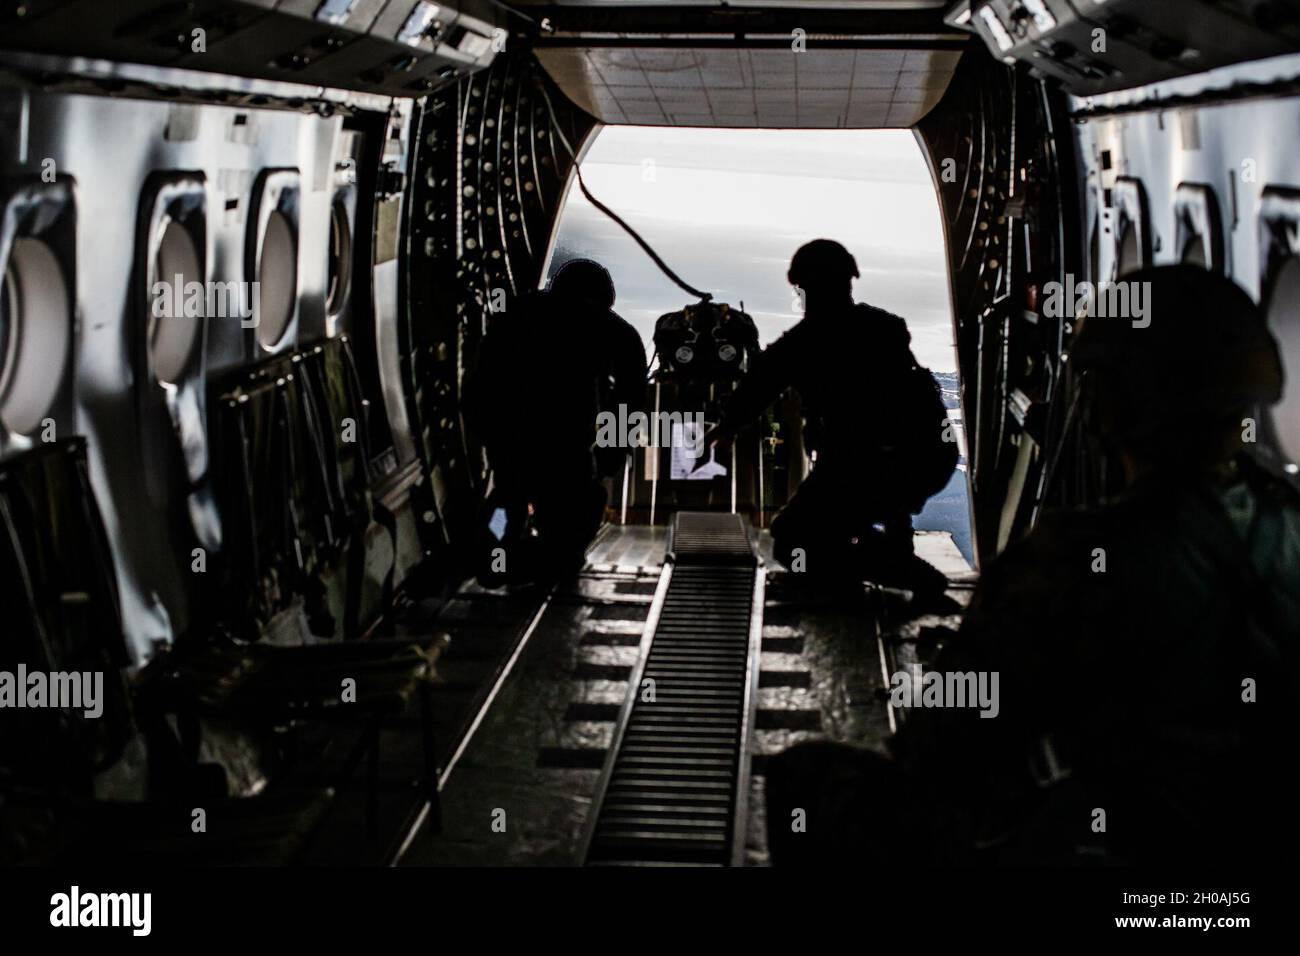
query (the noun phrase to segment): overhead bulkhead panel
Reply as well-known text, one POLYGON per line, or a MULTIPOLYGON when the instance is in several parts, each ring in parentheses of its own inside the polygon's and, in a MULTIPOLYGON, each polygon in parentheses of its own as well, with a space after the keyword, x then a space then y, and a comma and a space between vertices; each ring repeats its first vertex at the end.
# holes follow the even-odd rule
POLYGON ((543 4, 525 3, 520 7, 541 26, 534 43, 538 59, 572 102, 605 123, 736 128, 867 128, 912 126, 940 101, 970 37, 942 21, 943 5, 918 3, 902 6, 860 3, 704 5, 543 4))
POLYGON ((189 3, 143 0, 26 0, 0 7, 0 49, 30 54, 182 68, 237 77, 299 83, 388 95, 422 95, 444 83, 487 66, 502 46, 507 14, 487 0, 262 0, 195 0, 189 3))
POLYGON ((1068 91, 1083 96, 1130 88, 1223 66, 1293 52, 1300 48, 1300 0, 1178 0, 1174 3, 1151 0, 963 0, 946 14, 947 23, 977 33, 995 56, 1009 63, 1024 62, 1042 75, 1059 80, 1068 91))

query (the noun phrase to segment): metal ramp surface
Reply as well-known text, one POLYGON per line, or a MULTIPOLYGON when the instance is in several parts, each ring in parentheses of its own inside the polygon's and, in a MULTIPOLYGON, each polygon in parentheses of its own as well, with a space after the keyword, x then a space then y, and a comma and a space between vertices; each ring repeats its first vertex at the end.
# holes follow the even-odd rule
POLYGON ((589 820, 584 857, 589 865, 736 864, 743 858, 750 774, 749 739, 754 725, 764 581, 744 519, 730 514, 684 512, 674 515, 666 560, 643 635, 640 658, 622 711, 589 820))

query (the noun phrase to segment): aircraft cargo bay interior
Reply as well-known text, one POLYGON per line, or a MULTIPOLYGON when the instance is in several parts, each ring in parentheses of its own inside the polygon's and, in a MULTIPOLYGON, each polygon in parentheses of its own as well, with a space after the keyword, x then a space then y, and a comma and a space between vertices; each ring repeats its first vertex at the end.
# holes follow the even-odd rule
MULTIPOLYGON (((366 893, 482 892, 668 892, 653 872, 739 868, 791 891, 811 878, 857 888, 872 923, 971 911, 1022 926, 1250 928, 1253 890, 1300 851, 1287 771, 1300 679, 1300 0, 0 0, 0 869, 41 903, 5 923, 150 931, 149 898, 187 885, 232 911, 331 884, 366 893), (212 868, 294 873, 246 897, 212 868)), ((689 894, 714 892, 738 875, 711 873, 689 894)))

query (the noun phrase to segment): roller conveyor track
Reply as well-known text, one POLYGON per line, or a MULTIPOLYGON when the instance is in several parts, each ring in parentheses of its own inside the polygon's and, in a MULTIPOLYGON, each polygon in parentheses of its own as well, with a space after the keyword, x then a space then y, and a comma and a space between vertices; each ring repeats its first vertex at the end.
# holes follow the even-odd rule
POLYGON ((672 524, 669 552, 643 636, 640 663, 633 676, 588 825, 586 862, 596 865, 650 865, 672 863, 727 865, 742 859, 749 785, 749 738, 753 723, 764 584, 743 519, 729 514, 679 513, 672 524))

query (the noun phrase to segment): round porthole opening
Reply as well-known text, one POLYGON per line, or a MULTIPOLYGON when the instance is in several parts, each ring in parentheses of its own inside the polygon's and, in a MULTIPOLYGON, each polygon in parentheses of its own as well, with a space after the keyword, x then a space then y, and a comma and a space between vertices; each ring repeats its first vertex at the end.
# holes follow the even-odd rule
POLYGON ((1142 268, 1143 264, 1139 239, 1138 230, 1131 225, 1125 228, 1121 236, 1118 260, 1118 276, 1122 276, 1142 268))
POLYGON ((277 347, 283 339, 292 318, 297 292, 297 248, 293 228, 288 218, 281 211, 277 210, 270 214, 265 227, 257 266, 258 296, 258 314, 257 337, 261 346, 268 351, 277 347))
POLYGON ((69 296, 62 269, 50 247, 38 239, 19 238, 14 241, 0 281, 0 424, 11 433, 27 435, 35 431, 54 404, 66 375, 71 334, 69 296))
POLYGON ((1300 257, 1292 256, 1282 266, 1273 283, 1267 311, 1269 325, 1278 342, 1285 374, 1283 395, 1280 403, 1273 408, 1275 430, 1284 453, 1289 462, 1300 463, 1300 310, 1300 257))
POLYGON ((162 384, 173 385, 182 379, 188 366, 207 311, 205 289, 199 252, 188 230, 178 222, 168 221, 162 233, 155 259, 155 283, 152 291, 152 305, 149 318, 147 344, 150 364, 154 377, 162 384))
POLYGON ((336 201, 332 204, 328 267, 328 286, 326 304, 328 315, 336 315, 342 311, 347 300, 351 275, 351 253, 352 235, 347 211, 342 201, 336 201))
POLYGON ((1205 241, 1199 236, 1194 236, 1188 240, 1183 250, 1182 259, 1183 263, 1209 269, 1209 264, 1205 241))
POLYGON ((18 339, 16 324, 18 320, 17 277, 7 262, 4 272, 0 279, 0 398, 5 394, 7 384, 12 374, 18 339))

